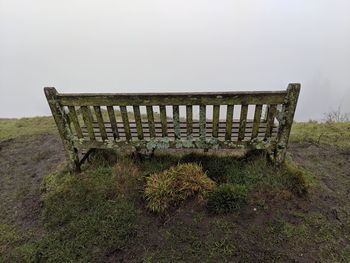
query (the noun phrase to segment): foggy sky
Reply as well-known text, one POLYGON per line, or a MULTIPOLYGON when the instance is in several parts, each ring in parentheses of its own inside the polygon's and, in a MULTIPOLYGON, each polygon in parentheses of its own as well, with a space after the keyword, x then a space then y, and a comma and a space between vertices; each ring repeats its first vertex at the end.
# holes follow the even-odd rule
POLYGON ((135 92, 277 90, 285 89, 290 81, 303 84, 296 116, 296 120, 322 119, 324 113, 341 105, 344 112, 350 112, 350 1, 346 0, 216 0, 150 0, 100 1, 68 0, 0 0, 0 117, 20 117, 50 114, 42 89, 46 86, 55 86, 59 92, 135 92))

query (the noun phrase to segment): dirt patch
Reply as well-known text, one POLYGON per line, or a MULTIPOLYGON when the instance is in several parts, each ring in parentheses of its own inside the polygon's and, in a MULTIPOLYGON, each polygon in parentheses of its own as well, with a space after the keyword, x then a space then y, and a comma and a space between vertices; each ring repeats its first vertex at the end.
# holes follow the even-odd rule
POLYGON ((334 214, 334 210, 339 211, 346 212, 344 216, 348 219, 350 215, 347 211, 350 211, 349 207, 350 201, 350 156, 349 151, 350 150, 323 145, 305 144, 291 144, 290 149, 292 158, 299 164, 313 173, 320 185, 320 191, 315 191, 311 197, 311 202, 313 205, 312 209, 319 209, 331 215, 334 214))
POLYGON ((0 198, 2 201, 0 205, 2 212, 0 216, 0 220, 9 224, 15 223, 19 227, 39 226, 40 212, 40 186, 43 177, 51 172, 60 164, 64 161, 64 154, 62 144, 58 136, 46 134, 48 135, 25 136, 0 142, 0 198))

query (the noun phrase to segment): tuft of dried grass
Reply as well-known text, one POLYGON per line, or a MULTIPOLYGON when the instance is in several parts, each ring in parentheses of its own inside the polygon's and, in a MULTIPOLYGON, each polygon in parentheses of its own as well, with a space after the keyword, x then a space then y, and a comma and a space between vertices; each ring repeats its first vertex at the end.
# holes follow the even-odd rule
POLYGON ((145 190, 145 197, 147 201, 147 206, 152 212, 161 213, 172 207, 174 207, 190 197, 197 195, 201 198, 215 187, 215 182, 210 179, 203 171, 202 167, 200 165, 193 163, 187 163, 183 164, 179 164, 160 173, 156 173, 147 178, 145 190))

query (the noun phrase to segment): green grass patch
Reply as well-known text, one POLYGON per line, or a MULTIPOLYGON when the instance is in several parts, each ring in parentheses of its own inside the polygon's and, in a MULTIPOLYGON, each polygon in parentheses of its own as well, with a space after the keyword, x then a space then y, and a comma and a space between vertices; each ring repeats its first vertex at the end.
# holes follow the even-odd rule
POLYGON ((208 198, 207 207, 210 212, 218 214, 221 213, 226 213, 239 210, 247 201, 247 196, 248 190, 245 185, 233 184, 222 184, 209 193, 208 198))
POLYGON ((57 134, 57 128, 52 117, 34 117, 32 118, 10 119, 0 119, 0 140, 4 140, 18 137, 24 135, 33 135, 44 134, 48 133, 57 134))
POLYGON ((290 139, 290 141, 295 142, 308 142, 318 144, 324 144, 341 147, 350 147, 350 122, 335 122, 321 123, 310 121, 312 122, 298 123, 293 123, 290 139))
POLYGON ((2 225, 0 229, 0 248, 4 254, 3 258, 13 262, 93 262, 100 261, 102 257, 115 251, 122 251, 131 245, 136 234, 136 220, 139 210, 131 200, 134 196, 130 196, 124 191, 136 191, 135 178, 126 178, 126 168, 130 171, 129 175, 137 176, 137 171, 130 167, 128 162, 121 161, 115 167, 103 166, 78 175, 72 175, 68 173, 53 173, 46 177, 43 183, 43 217, 44 231, 43 235, 29 242, 24 241, 22 236, 18 234, 14 228, 2 225), (122 186, 131 188, 126 190, 122 186))

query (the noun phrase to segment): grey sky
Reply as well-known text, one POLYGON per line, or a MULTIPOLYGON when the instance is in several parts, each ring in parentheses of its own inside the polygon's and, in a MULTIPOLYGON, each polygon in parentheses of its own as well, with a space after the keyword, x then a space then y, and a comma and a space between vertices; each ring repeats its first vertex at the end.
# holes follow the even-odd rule
POLYGON ((134 92, 242 90, 274 90, 285 89, 288 82, 301 82, 302 90, 297 115, 297 120, 321 119, 324 112, 341 105, 344 111, 350 112, 350 0, 242 0, 238 1, 230 0, 207 1, 203 0, 127 0, 123 1, 49 0, 0 0, 0 117, 19 117, 50 114, 42 89, 45 86, 55 86, 60 92, 134 92))

